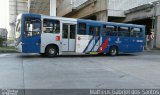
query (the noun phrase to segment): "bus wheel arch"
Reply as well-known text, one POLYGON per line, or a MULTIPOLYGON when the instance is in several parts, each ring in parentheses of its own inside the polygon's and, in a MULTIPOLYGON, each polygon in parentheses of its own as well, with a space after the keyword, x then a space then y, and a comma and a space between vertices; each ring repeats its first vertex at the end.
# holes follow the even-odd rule
POLYGON ((109 47, 109 55, 114 56, 118 55, 119 51, 119 50, 118 46, 114 45, 113 45, 109 47))
POLYGON ((59 47, 55 44, 50 44, 46 46, 45 51, 45 55, 49 57, 53 57, 57 56, 57 55, 59 52, 59 47))

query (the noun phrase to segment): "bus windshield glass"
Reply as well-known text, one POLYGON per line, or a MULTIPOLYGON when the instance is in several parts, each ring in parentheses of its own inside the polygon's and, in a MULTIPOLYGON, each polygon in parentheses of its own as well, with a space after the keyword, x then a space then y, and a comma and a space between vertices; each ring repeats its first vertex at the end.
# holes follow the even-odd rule
POLYGON ((25 37, 32 37, 38 35, 40 35, 41 31, 41 20, 37 18, 31 18, 27 17, 29 18, 25 18, 25 37))
POLYGON ((19 18, 16 23, 16 36, 15 34, 16 38, 17 39, 20 37, 21 33, 21 22, 19 18))

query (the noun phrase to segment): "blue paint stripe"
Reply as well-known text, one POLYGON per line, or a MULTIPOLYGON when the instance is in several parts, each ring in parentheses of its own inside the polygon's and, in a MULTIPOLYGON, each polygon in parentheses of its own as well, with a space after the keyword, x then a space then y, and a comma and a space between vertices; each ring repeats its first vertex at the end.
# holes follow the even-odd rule
POLYGON ((92 48, 90 52, 92 51, 100 39, 100 35, 98 38, 98 40, 95 39, 96 42, 95 43, 92 48))
POLYGON ((94 38, 94 35, 91 40, 89 42, 87 46, 83 52, 84 53, 85 53, 91 43, 94 38))

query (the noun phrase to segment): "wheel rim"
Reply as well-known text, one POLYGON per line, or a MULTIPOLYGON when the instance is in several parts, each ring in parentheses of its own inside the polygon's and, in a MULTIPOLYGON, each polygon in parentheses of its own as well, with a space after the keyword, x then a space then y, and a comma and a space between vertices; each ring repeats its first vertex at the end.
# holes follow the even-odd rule
POLYGON ((111 52, 112 55, 116 55, 117 51, 116 49, 112 49, 111 52))
POLYGON ((49 48, 49 52, 52 56, 55 52, 55 49, 51 48, 50 50, 49 48))

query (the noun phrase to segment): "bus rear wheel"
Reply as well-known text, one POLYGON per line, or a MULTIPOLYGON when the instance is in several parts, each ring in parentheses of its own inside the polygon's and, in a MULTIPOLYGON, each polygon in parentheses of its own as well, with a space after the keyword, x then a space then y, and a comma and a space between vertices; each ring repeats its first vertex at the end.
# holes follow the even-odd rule
POLYGON ((54 57, 57 56, 58 51, 56 47, 54 46, 49 46, 47 47, 45 52, 46 56, 50 57, 54 57))
POLYGON ((109 55, 114 56, 118 55, 118 48, 115 46, 111 46, 109 50, 109 55))

